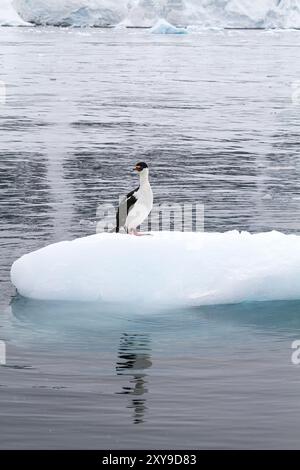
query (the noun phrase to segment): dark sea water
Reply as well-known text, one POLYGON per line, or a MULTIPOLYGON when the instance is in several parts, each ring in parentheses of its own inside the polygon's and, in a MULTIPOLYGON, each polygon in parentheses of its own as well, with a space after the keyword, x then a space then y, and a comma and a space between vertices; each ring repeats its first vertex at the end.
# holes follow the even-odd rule
POLYGON ((265 302, 171 310, 127 305, 28 301, 18 296, 9 280, 10 265, 21 255, 53 242, 95 233, 98 204, 116 202, 119 195, 136 186, 136 177, 131 170, 137 160, 146 160, 151 168, 151 178, 156 202, 199 202, 205 205, 205 231, 246 230, 258 232, 276 229, 286 233, 300 233, 299 129, 300 121, 300 31, 212 31, 178 37, 150 35, 148 31, 79 30, 51 28, 0 28, 0 80, 6 83, 7 104, 0 104, 0 203, 1 219, 0 286, 1 290, 0 337, 7 346, 7 364, 0 367, 0 449, 129 448, 300 448, 300 367, 291 363, 291 342, 300 338, 300 301, 265 302))

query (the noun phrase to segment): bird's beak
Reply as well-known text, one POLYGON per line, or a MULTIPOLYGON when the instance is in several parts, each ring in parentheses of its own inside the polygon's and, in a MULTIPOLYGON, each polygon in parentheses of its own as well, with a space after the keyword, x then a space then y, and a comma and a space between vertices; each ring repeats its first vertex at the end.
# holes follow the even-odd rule
POLYGON ((141 167, 140 166, 136 166, 134 169, 134 170, 139 172, 141 169, 141 167))

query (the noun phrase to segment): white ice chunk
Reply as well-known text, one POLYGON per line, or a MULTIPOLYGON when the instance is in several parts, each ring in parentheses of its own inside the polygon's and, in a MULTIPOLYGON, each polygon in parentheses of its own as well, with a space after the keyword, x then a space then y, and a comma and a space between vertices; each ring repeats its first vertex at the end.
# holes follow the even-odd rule
POLYGON ((186 305, 197 305, 231 303, 252 301, 300 299, 300 236, 282 234, 278 232, 251 234, 244 232, 231 231, 224 233, 200 233, 156 232, 149 236, 136 237, 131 235, 104 233, 54 244, 23 256, 14 263, 11 270, 11 280, 21 295, 32 299, 123 302, 186 305))
POLYGON ((151 28, 150 32, 154 34, 187 34, 187 29, 177 27, 169 23, 165 20, 163 19, 159 19, 155 25, 151 28))

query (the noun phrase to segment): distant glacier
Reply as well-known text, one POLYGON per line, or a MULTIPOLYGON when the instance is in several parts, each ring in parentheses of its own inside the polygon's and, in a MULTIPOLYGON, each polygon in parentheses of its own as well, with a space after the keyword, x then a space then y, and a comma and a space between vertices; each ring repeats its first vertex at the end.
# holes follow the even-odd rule
POLYGON ((27 22, 39 25, 72 26, 84 27, 89 26, 114 26, 121 23, 126 26, 151 27, 161 18, 177 26, 197 26, 205 28, 300 28, 300 0, 294 0, 117 0, 1 0, 0 15, 0 25, 26 25, 27 22))

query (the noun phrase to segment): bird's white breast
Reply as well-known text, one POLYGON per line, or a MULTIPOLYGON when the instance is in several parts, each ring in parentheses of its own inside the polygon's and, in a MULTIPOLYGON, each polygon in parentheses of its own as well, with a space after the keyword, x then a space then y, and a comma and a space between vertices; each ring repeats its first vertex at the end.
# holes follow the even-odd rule
POLYGON ((136 193, 134 195, 136 198, 138 203, 142 204, 149 208, 149 212, 151 211, 153 204, 153 193, 150 185, 149 183, 140 187, 136 193))
POLYGON ((143 223, 148 216, 152 209, 153 205, 153 195, 151 187, 149 183, 148 183, 141 186, 134 194, 137 200, 132 208, 129 213, 126 220, 126 226, 128 230, 134 229, 143 223))

